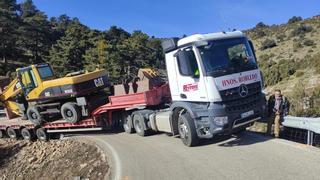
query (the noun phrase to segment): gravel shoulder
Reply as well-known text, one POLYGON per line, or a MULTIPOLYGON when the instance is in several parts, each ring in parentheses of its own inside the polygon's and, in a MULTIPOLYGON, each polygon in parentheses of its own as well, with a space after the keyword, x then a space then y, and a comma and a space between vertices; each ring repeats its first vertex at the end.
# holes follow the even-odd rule
POLYGON ((109 179, 109 174, 110 168, 108 164, 106 155, 94 144, 75 140, 76 139, 52 140, 48 142, 40 142, 42 141, 31 142, 19 140, 19 141, 8 139, 0 139, 0 180, 23 179, 72 179, 76 178, 81 179, 109 179))

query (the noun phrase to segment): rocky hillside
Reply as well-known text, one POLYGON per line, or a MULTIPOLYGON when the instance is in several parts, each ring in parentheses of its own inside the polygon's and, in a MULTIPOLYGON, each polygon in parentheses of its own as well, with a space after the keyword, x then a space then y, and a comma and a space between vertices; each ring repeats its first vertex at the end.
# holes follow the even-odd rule
POLYGON ((298 101, 295 106, 300 112, 303 103, 303 99, 311 97, 316 99, 320 98, 320 87, 320 15, 305 19, 293 16, 286 24, 268 26, 262 22, 258 23, 255 27, 246 31, 247 35, 252 39, 256 49, 257 58, 264 75, 266 91, 269 92, 276 88, 282 89, 287 96, 291 96, 294 101, 298 101))
POLYGON ((48 142, 37 141, 33 142, 18 140, 4 139, 0 139, 0 180, 23 179, 37 179, 41 180, 60 179, 109 179, 109 167, 107 163, 107 157, 94 145, 77 141, 72 139, 58 140, 51 140, 48 142))

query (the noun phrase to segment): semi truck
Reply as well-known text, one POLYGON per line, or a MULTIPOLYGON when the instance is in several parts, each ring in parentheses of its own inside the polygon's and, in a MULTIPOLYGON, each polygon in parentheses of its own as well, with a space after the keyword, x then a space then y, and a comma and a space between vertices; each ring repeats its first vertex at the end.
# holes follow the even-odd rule
POLYGON ((234 132, 243 130, 258 120, 262 119, 266 108, 265 94, 263 92, 263 80, 261 72, 258 67, 253 45, 246 35, 240 31, 203 34, 197 34, 182 38, 172 38, 164 40, 162 44, 165 56, 167 75, 168 81, 159 80, 159 77, 149 71, 143 71, 138 79, 128 84, 114 85, 114 91, 108 98, 108 102, 92 111, 91 116, 86 120, 74 123, 56 121, 39 126, 35 125, 21 124, 19 120, 8 123, 9 119, 0 124, 1 132, 15 138, 24 131, 27 138, 35 134, 41 139, 47 139, 47 133, 55 132, 84 131, 111 128, 115 125, 122 124, 125 133, 136 133, 141 136, 146 136, 152 131, 166 132, 180 137, 185 146, 196 146, 201 138, 211 138, 219 134, 230 134, 234 132))

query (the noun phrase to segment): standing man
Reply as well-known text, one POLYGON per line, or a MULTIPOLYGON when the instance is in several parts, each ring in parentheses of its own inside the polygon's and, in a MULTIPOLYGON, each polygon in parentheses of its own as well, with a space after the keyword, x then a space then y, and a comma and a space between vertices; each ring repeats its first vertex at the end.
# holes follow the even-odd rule
POLYGON ((281 94, 281 90, 277 89, 273 92, 275 93, 271 96, 270 97, 268 101, 268 113, 269 117, 267 129, 267 134, 271 134, 272 124, 275 124, 274 129, 274 135, 277 139, 279 137, 280 129, 280 123, 285 115, 287 115, 289 111, 289 103, 286 97, 285 97, 281 94))

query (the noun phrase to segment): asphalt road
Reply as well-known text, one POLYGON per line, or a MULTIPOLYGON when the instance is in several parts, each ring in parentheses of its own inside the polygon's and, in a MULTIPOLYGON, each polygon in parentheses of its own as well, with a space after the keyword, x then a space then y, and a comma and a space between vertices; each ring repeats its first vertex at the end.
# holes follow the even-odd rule
POLYGON ((155 180, 159 179, 163 180, 170 179, 178 180, 225 179, 247 180, 250 179, 277 179, 281 180, 288 179, 301 179, 305 180, 314 179, 320 179, 320 152, 317 148, 311 147, 280 139, 271 139, 261 135, 249 132, 245 132, 240 135, 229 138, 221 137, 216 140, 204 141, 200 146, 190 148, 183 145, 179 138, 174 137, 170 137, 165 134, 159 134, 146 137, 141 137, 135 134, 116 133, 112 134, 96 135, 86 135, 85 137, 94 142, 109 154, 111 165, 113 179, 133 180, 155 180))

